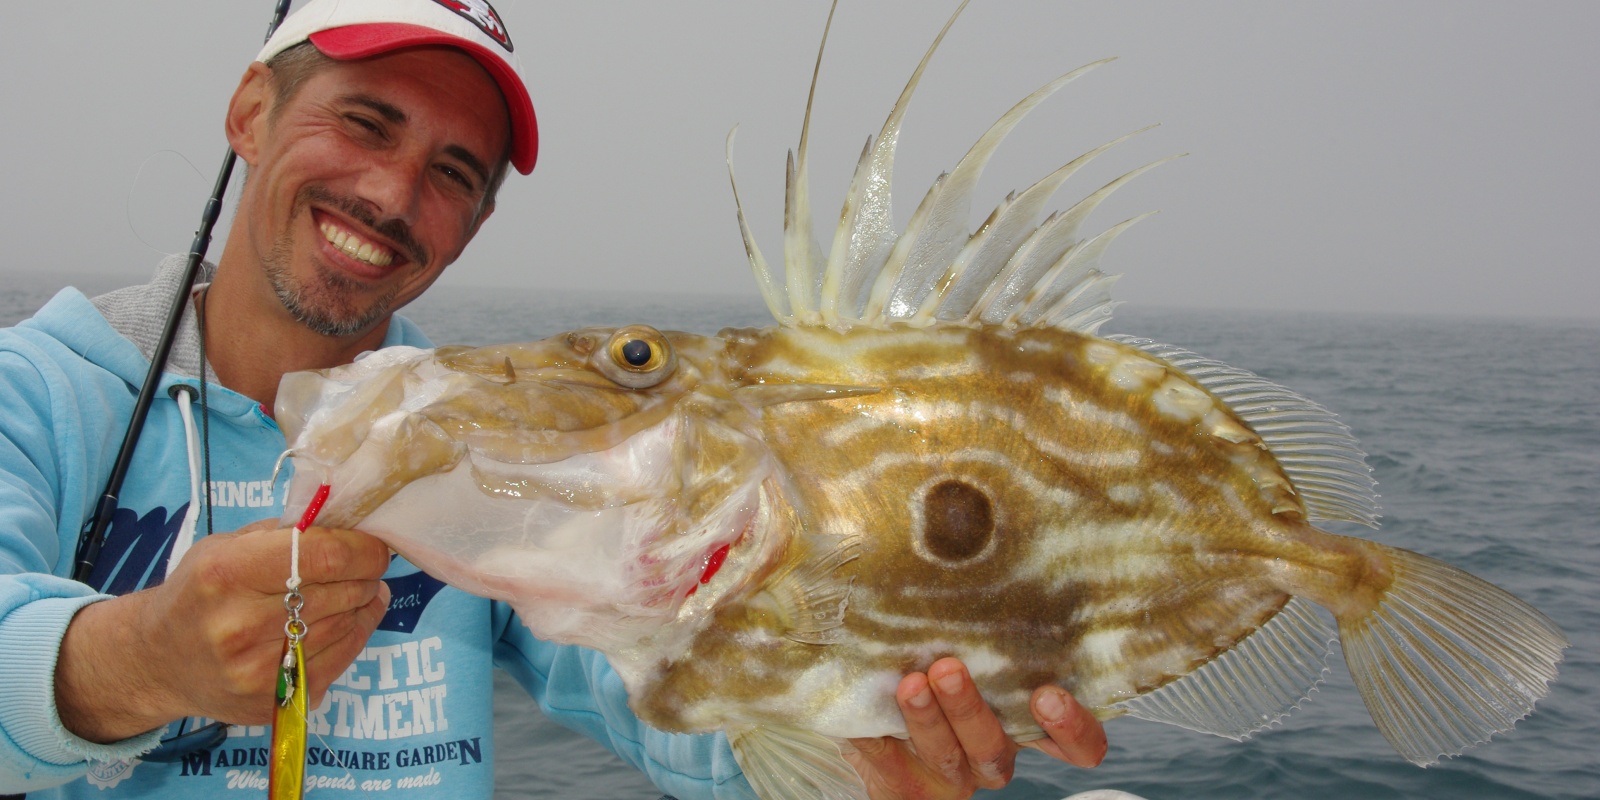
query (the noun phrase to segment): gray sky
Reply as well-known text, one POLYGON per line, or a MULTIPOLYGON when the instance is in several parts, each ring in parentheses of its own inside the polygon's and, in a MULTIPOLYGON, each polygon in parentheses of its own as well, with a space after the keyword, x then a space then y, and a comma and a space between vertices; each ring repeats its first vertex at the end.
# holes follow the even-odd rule
MULTIPOLYGON (((1138 305, 1600 318, 1600 242, 1596 241, 1600 160, 1600 2, 1150 2, 1122 0, 974 0, 935 57, 903 126, 895 212, 903 223, 926 189, 1003 111, 1046 80, 1102 56, 1121 57, 1056 94, 1012 135, 987 171, 973 211, 975 224, 998 201, 1087 149, 1152 122, 1163 125, 1108 154, 1061 190, 1061 208, 1126 170, 1168 154, 1190 153, 1128 185, 1090 221, 1096 231, 1147 209, 1162 211, 1122 237, 1106 256, 1107 270, 1126 274, 1116 294, 1138 305)), ((444 283, 601 289, 627 294, 668 291, 753 293, 722 159, 726 131, 740 125, 734 160, 750 220, 769 259, 779 259, 784 151, 794 146, 827 3, 688 0, 677 2, 498 2, 528 73, 542 132, 541 162, 531 177, 511 176, 496 214, 444 283)), ((0 33, 0 127, 7 272, 18 269, 113 272, 141 282, 160 253, 185 250, 226 146, 220 127, 226 101, 266 29, 270 1, 144 0, 65 7, 49 3, 13 3, 0 33)), ((855 160, 954 2, 844 0, 819 82, 811 159, 815 218, 831 226, 855 160)))

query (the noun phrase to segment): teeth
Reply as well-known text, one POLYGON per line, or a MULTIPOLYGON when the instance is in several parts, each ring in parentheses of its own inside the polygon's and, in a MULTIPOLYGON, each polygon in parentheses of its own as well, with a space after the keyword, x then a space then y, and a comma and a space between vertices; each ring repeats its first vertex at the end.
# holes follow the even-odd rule
POLYGON ((322 223, 320 229, 326 240, 353 258, 376 266, 387 266, 393 261, 393 254, 386 249, 361 240, 356 236, 330 223, 322 223))

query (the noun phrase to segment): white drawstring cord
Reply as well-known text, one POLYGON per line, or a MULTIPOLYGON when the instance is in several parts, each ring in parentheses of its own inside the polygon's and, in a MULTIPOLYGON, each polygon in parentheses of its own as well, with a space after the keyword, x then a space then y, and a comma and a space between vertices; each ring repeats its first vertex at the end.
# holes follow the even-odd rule
POLYGON ((184 426, 191 488, 190 501, 180 529, 175 536, 166 567, 166 575, 171 575, 193 543, 200 509, 201 476, 200 471, 200 456, 197 433, 191 408, 191 395, 194 390, 186 385, 177 385, 173 391, 184 426))

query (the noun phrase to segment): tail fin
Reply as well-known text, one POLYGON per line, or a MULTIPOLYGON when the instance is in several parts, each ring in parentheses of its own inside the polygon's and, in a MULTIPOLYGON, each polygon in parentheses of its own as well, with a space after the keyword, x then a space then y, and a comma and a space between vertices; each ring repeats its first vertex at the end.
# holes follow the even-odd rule
POLYGON ((1383 600, 1363 617, 1339 620, 1340 636, 1348 665, 1369 711, 1381 732, 1405 758, 1424 767, 1509 729, 1532 712, 1535 702, 1543 697, 1569 642, 1553 622, 1533 607, 1488 582, 1439 561, 1404 550, 1385 547, 1384 552, 1392 561, 1395 579, 1383 600))

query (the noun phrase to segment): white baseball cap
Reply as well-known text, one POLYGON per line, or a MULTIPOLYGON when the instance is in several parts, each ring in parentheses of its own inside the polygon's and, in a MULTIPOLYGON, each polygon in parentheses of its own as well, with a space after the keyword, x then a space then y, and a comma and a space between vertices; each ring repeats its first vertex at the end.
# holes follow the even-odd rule
POLYGON ((309 40, 323 54, 336 60, 355 60, 413 46, 440 45, 458 48, 474 58, 495 80, 505 100, 511 123, 511 162, 522 175, 532 171, 537 155, 538 137, 535 113, 522 77, 522 68, 506 27, 487 0, 313 0, 286 18, 256 58, 264 63, 290 47, 309 40))

